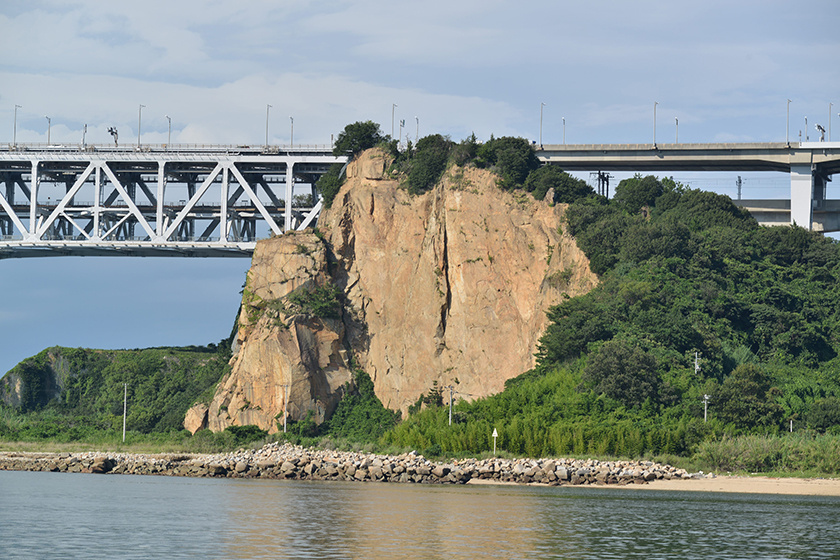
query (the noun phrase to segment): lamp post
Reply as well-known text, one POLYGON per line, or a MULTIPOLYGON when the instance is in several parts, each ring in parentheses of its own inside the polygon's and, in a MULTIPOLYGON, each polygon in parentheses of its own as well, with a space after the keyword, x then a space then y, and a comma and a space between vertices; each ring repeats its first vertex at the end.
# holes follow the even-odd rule
POLYGON ((419 117, 417 116, 415 116, 416 123, 416 127, 415 146, 419 139, 419 117))
POLYGON ((269 129, 269 111, 272 106, 268 103, 266 106, 266 126, 265 141, 265 145, 266 149, 268 147, 269 129))
POLYGON ((833 103, 829 102, 829 111, 828 132, 828 141, 831 142, 831 131, 832 111, 833 103))
POLYGON ((49 146, 51 143, 50 139, 51 125, 51 119, 49 116, 45 116, 48 122, 47 144, 49 146))
POLYGON ((545 103, 541 102, 540 107, 540 122, 539 143, 541 149, 543 145, 542 137, 543 125, 543 109, 545 105, 545 103))
POLYGON ((789 147, 790 144, 789 139, 789 111, 790 103, 793 102, 789 99, 787 99, 787 105, 786 136, 786 143, 789 147))
POLYGON ((142 109, 146 106, 141 104, 139 105, 138 116, 138 149, 141 145, 141 131, 142 113, 142 109))
POLYGON ((679 144, 678 136, 679 126, 678 119, 679 118, 675 117, 675 122, 676 132, 675 143, 679 144))
POLYGON ((17 110, 23 106, 21 106, 16 104, 14 107, 14 112, 13 133, 13 145, 16 146, 16 120, 17 110))
POLYGON ((658 104, 658 102, 654 102, 653 115, 653 142, 654 148, 656 145, 656 108, 658 104))
POLYGON ((167 150, 168 150, 171 143, 171 118, 169 115, 165 115, 165 117, 168 121, 168 133, 167 150))
POLYGON ((566 140, 566 124, 565 117, 562 117, 563 135, 563 143, 565 146, 566 140))
POLYGON ((806 138, 806 142, 809 141, 808 122, 807 116, 804 117, 805 126, 806 138))
POLYGON ((392 116, 391 137, 393 140, 394 132, 394 123, 395 109, 398 105, 392 103, 392 116))
POLYGON ((293 147, 293 139, 294 125, 294 121, 292 116, 290 116, 291 129, 290 132, 290 145, 292 149, 293 147))

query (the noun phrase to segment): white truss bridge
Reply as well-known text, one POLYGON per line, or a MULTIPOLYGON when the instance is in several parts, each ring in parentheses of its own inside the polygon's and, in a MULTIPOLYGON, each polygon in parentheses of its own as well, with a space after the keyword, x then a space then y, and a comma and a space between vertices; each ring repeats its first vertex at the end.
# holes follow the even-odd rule
POLYGON ((347 162, 345 157, 334 156, 330 146, 177 146, 151 145, 122 147, 110 146, 54 146, 17 144, 0 153, 0 259, 42 256, 99 256, 110 255, 143 256, 251 257, 257 239, 315 225, 322 204, 314 184, 333 164, 347 162))

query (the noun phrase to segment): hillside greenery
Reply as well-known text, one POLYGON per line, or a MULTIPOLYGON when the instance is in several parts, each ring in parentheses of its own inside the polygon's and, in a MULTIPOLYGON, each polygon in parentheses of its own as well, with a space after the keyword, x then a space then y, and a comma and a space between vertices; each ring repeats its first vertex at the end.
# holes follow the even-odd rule
MULTIPOLYGON (((25 360, 12 369, 4 380, 19 378, 22 386, 20 407, 1 405, 3 414, 0 424, 0 439, 26 441, 43 439, 78 440, 103 432, 122 432, 124 392, 130 405, 127 414, 127 424, 136 432, 162 434, 181 431, 186 410, 199 399, 209 399, 215 386, 228 367, 229 347, 223 345, 197 348, 163 348, 107 351, 53 347, 25 360)), ((0 387, 2 400, 8 402, 9 385, 4 382, 0 387)))
POLYGON ((503 393, 471 403, 457 403, 457 423, 449 428, 446 409, 432 407, 404 422, 386 436, 390 443, 455 453, 489 449, 492 430, 497 428, 501 448, 528 455, 598 454, 632 456, 647 454, 701 455, 709 462, 722 465, 732 460, 710 461, 724 441, 756 442, 756 437, 785 439, 792 422, 800 441, 829 439, 837 450, 840 432, 840 254, 836 242, 798 227, 763 228, 725 196, 686 188, 669 179, 639 176, 620 182, 613 200, 592 196, 577 199, 568 207, 566 227, 586 254, 601 283, 587 295, 567 300, 549 311, 550 324, 540 342, 537 368, 510 381, 503 393), (708 421, 704 421, 704 395, 708 395, 708 421))

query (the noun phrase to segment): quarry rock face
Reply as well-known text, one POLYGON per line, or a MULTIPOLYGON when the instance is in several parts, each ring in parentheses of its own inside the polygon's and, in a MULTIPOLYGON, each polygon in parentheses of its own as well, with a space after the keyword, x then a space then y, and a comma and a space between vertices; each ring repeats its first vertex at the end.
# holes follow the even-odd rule
POLYGON ((275 432, 277 414, 282 418, 281 385, 290 384, 288 417, 300 420, 311 410, 319 422, 333 409, 351 375, 349 353, 374 382, 376 394, 387 408, 405 410, 437 382, 438 387, 454 386, 455 398, 475 399, 502 391, 505 381, 534 367, 538 340, 547 325, 546 310, 564 299, 586 293, 598 283, 572 237, 561 232, 565 206, 534 200, 530 193, 502 191, 489 171, 473 168, 450 168, 438 186, 423 195, 411 195, 385 174, 390 160, 382 151, 370 150, 348 165, 346 183, 319 221, 319 232, 288 235, 258 242, 243 299, 238 343, 231 374, 221 382, 212 403, 191 409, 186 428, 220 430, 229 425, 255 424, 275 432), (279 314, 263 303, 283 298, 297 288, 335 284, 343 294, 344 304, 340 320, 279 314), (255 303, 270 311, 255 313, 255 303))
POLYGON ((326 245, 312 233, 296 234, 292 233, 259 243, 255 251, 243 295, 235 353, 231 361, 231 370, 221 381, 211 402, 193 406, 186 415, 184 427, 192 432, 205 428, 218 432, 232 425, 256 425, 273 433, 282 425, 284 409, 292 420, 304 418, 312 410, 315 422, 322 422, 341 397, 345 385, 352 379, 345 342, 345 330, 341 318, 320 318, 300 310, 284 298, 293 292, 325 286, 330 281, 326 272, 326 245))

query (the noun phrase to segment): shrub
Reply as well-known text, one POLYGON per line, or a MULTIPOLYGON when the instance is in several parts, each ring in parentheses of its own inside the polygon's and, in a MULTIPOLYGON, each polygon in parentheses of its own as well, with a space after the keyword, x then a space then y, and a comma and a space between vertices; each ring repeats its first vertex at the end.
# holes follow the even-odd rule
POLYGON ((316 183, 316 188, 322 197, 324 206, 329 208, 337 195, 343 183, 341 172, 343 168, 343 164, 338 163, 331 166, 328 170, 316 183))
POLYGON ((446 167, 452 142, 443 136, 437 134, 424 137, 419 140, 413 154, 407 164, 407 179, 408 189, 411 194, 418 194, 430 189, 439 181, 446 167))
POLYGON ((534 198, 542 201, 549 189, 554 189, 554 196, 551 202, 558 203, 571 203, 595 193, 585 181, 575 178, 553 165, 545 165, 529 173, 524 184, 525 189, 533 194, 534 198))

